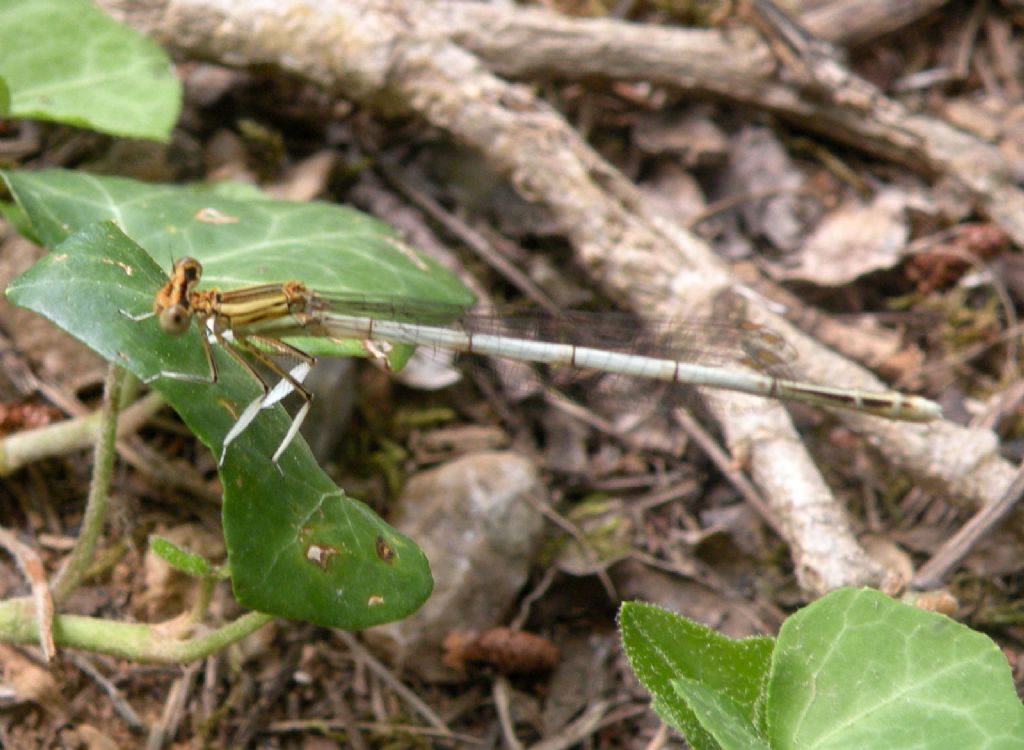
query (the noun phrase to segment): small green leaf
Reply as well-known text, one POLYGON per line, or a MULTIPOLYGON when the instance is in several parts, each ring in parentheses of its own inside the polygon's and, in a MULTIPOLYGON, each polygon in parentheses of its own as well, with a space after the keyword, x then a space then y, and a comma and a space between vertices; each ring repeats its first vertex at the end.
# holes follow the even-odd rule
MULTIPOLYGON (((359 629, 405 617, 417 609, 429 595, 433 583, 422 551, 360 503, 345 496, 322 472, 301 437, 282 455, 279 472, 269 460, 291 422, 282 408, 264 410, 253 424, 232 444, 220 474, 224 489, 223 521, 235 595, 243 605, 264 612, 333 627, 359 629)), ((8 287, 10 301, 39 312, 107 358, 145 379, 187 363, 189 372, 207 372, 195 327, 181 338, 162 335, 155 319, 136 321, 123 314, 149 310, 153 296, 167 278, 153 259, 110 222, 93 225, 72 236, 8 287)), ((238 411, 263 392, 248 372, 220 349, 215 350, 220 378, 216 385, 161 378, 152 383, 200 439, 217 455, 238 411)))
POLYGON ((772 748, 826 748, 833 750, 879 748, 1018 750, 1024 746, 1024 708, 1017 697, 1006 657, 988 637, 946 617, 904 605, 876 591, 847 589, 833 592, 790 617, 780 630, 768 687, 766 712, 772 748))
POLYGON ((150 548, 153 553, 177 570, 193 577, 202 578, 210 577, 216 574, 215 569, 205 557, 184 549, 165 538, 157 535, 151 535, 150 540, 150 548))
POLYGON ((9 116, 10 108, 10 91, 6 81, 1 75, 0 77, 0 116, 5 117, 9 116))
POLYGON ((729 698, 723 691, 716 691, 699 681, 681 677, 672 681, 672 687, 694 713, 701 724, 716 740, 723 750, 771 750, 764 739, 756 732, 745 708, 729 698))
POLYGON ((181 87, 167 56, 156 43, 111 19, 87 0, 0 0, 0 72, 10 90, 12 117, 48 120, 92 129, 119 136, 167 140, 180 109, 181 87))
POLYGON ((713 693, 719 693, 738 707, 750 727, 756 726, 756 707, 767 672, 773 645, 771 638, 752 638, 738 641, 727 638, 706 627, 652 605, 626 602, 619 611, 619 626, 625 652, 635 675, 654 698, 654 708, 662 719, 680 731, 696 750, 712 750, 719 747, 712 735, 703 727, 694 712, 673 686, 673 681, 685 678, 697 682, 713 693))

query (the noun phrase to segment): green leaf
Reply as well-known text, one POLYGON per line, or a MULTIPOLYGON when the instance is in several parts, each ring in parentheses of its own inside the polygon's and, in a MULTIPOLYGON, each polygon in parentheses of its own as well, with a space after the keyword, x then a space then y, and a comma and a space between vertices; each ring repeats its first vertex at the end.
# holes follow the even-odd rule
POLYGON ((1 75, 0 78, 0 116, 7 117, 10 111, 10 91, 6 81, 1 75))
POLYGON ((715 739, 724 750, 771 750, 766 742, 754 729, 745 707, 730 699, 724 692, 712 690, 705 683, 680 677, 672 681, 672 687, 694 713, 701 724, 715 739))
POLYGON ((654 698, 654 708, 663 719, 683 734, 696 750, 708 750, 721 747, 701 724, 694 711, 673 687, 673 681, 685 678, 697 682, 711 692, 723 695, 736 706, 751 727, 755 726, 756 707, 767 672, 773 645, 771 638, 752 638, 736 642, 708 628, 652 605, 629 602, 620 607, 619 626, 625 652, 635 675, 654 698))
POLYGON ((860 750, 879 748, 1018 750, 1024 746, 1024 708, 1017 697, 1006 658, 989 638, 946 617, 901 604, 876 591, 847 589, 833 592, 789 618, 779 633, 766 700, 769 734, 772 748, 818 748, 860 750))
MULTIPOLYGON (((265 612, 333 627, 359 629, 405 617, 421 605, 433 586, 423 552, 360 503, 345 496, 321 471, 301 437, 282 455, 279 472, 269 460, 291 422, 282 408, 267 409, 232 445, 220 474, 224 489, 223 521, 235 595, 243 605, 265 612)), ((15 303, 39 312, 107 358, 146 379, 186 361, 190 372, 206 373, 196 328, 180 338, 161 334, 155 318, 136 322, 120 312, 138 313, 150 309, 153 296, 167 279, 160 267, 113 223, 91 225, 66 240, 8 287, 7 296, 15 303)), ((215 385, 162 378, 153 384, 200 439, 217 454, 239 410, 263 392, 257 382, 228 355, 215 348, 220 379, 215 385)), ((35 206, 26 210, 35 219, 35 206)))
POLYGON ((150 540, 150 548, 153 553, 177 570, 193 577, 202 578, 210 577, 216 574, 215 569, 205 557, 184 549, 165 538, 157 535, 151 535, 150 540))
POLYGON ((652 694, 657 713, 683 733, 695 748, 735 750, 768 747, 778 750, 887 750, 891 748, 1013 750, 1024 747, 1024 708, 1016 694, 1006 658, 989 638, 947 618, 898 603, 874 590, 836 590, 788 619, 771 654, 770 676, 764 683, 756 676, 765 669, 765 639, 736 642, 720 636, 702 638, 703 627, 644 604, 624 604, 619 616, 623 642, 635 674, 652 694), (737 658, 744 644, 752 644, 753 674, 743 674, 742 663, 722 669, 737 658), (760 698, 750 691, 765 686, 760 698))
MULTIPOLYGON (((204 266, 202 287, 233 288, 295 279, 328 294, 383 296, 470 305, 474 299, 455 277, 404 243, 392 228, 354 209, 325 203, 298 203, 225 197, 223 188, 151 185, 123 178, 99 177, 71 171, 48 170, 34 173, 5 172, 4 176, 13 195, 32 220, 35 232, 49 247, 96 221, 112 220, 149 252, 157 262, 169 270, 173 261, 187 255, 198 259, 204 266)), ((328 356, 365 356, 362 344, 290 338, 288 342, 313 354, 328 356)), ((409 348, 397 347, 394 365, 399 367, 409 348)), ((182 370, 182 366, 174 365, 166 369, 182 370)))
POLYGON ((181 86, 165 53, 157 44, 112 20, 87 0, 0 0, 0 72, 10 88, 12 117, 48 120, 92 129, 119 136, 167 140, 181 106, 181 86))
POLYGON ((35 172, 4 172, 4 177, 14 197, 32 219, 39 235, 49 247, 97 221, 113 220, 167 270, 174 259, 189 255, 204 264, 204 286, 236 287, 295 279, 330 293, 403 297, 469 305, 474 299, 455 277, 402 241, 394 228, 349 207, 317 202, 297 203, 267 199, 257 194, 238 199, 233 189, 226 196, 224 187, 153 185, 125 178, 96 176, 58 169, 35 172))

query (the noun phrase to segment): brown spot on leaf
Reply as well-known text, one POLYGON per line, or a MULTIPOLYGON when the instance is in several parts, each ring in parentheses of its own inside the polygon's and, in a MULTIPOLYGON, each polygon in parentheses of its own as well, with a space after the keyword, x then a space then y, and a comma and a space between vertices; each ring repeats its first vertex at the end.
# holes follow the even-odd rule
POLYGON ((211 224, 236 224, 241 220, 237 217, 223 213, 217 209, 210 207, 206 207, 199 210, 193 217, 200 222, 211 224))
POLYGON ((306 559, 324 570, 328 569, 331 559, 338 555, 337 549, 329 546, 317 544, 309 544, 306 548, 305 555, 306 559))
POLYGON ((388 564, 393 562, 395 555, 394 549, 383 539, 383 537, 378 536, 375 543, 376 549, 376 553, 379 559, 388 564))

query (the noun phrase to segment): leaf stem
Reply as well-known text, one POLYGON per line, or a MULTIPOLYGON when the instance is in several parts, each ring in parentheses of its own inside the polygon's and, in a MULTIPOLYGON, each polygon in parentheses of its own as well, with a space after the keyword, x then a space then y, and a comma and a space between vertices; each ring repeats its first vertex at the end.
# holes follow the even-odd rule
POLYGON ((106 380, 94 453, 93 474, 83 519, 81 532, 71 553, 54 579, 52 586, 55 601, 59 606, 73 593, 86 577, 86 573, 92 561, 106 517, 115 450, 118 416, 122 403, 122 391, 126 378, 126 371, 115 365, 111 365, 106 380))
MULTIPOLYGON (((139 662, 166 664, 181 664, 195 661, 217 652, 251 634, 274 619, 273 615, 257 612, 250 612, 235 620, 195 638, 179 639, 165 635, 161 625, 127 623, 75 615, 61 615, 55 618, 53 630, 55 642, 59 648, 76 648, 139 662)), ((0 603, 0 641, 11 643, 38 643, 38 624, 31 599, 23 597, 0 603)))

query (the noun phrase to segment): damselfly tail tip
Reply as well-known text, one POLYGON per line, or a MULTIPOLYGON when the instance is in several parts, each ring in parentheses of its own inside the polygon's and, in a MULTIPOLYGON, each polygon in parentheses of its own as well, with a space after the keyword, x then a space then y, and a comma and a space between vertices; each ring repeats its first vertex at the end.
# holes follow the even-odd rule
POLYGON ((871 414, 893 420, 923 423, 943 419, 943 409, 938 403, 924 397, 908 395, 899 393, 893 393, 882 396, 862 396, 856 408, 871 414))
POLYGON ((944 415, 942 407, 939 403, 923 397, 916 396, 907 397, 907 405, 909 413, 909 419, 913 421, 928 422, 942 419, 944 415))

